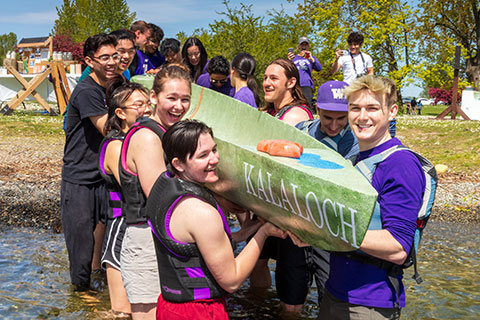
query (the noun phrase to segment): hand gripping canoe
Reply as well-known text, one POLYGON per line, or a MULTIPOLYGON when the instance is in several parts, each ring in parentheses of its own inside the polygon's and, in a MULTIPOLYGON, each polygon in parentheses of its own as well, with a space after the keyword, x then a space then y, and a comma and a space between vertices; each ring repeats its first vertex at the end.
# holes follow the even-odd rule
MULTIPOLYGON (((207 187, 228 199, 246 207, 265 219, 285 230, 290 230, 303 241, 319 248, 335 251, 349 251, 357 249, 361 243, 369 224, 375 204, 377 193, 364 177, 344 158, 315 139, 295 128, 263 112, 257 110, 248 105, 222 94, 196 85, 192 85, 191 107, 184 118, 193 118, 204 122, 213 129, 221 159, 217 171, 220 178, 218 182, 207 187), (296 142, 303 146, 303 153, 299 159, 273 156, 256 150, 257 143, 266 139, 282 139, 296 142)), ((142 84, 149 89, 153 86, 153 76, 136 76, 131 80, 142 84)))

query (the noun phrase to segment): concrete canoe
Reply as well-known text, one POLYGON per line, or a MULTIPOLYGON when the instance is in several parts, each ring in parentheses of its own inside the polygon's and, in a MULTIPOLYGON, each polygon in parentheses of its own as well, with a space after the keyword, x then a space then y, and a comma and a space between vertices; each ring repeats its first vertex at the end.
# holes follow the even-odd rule
MULTIPOLYGON (((344 158, 315 139, 293 127, 271 116, 237 100, 211 90, 192 84, 191 106, 185 117, 202 121, 213 129, 221 159, 217 171, 220 178, 219 182, 207 187, 230 200, 246 207, 265 219, 285 230, 290 230, 306 242, 316 247, 332 251, 350 251, 359 247, 368 228, 377 197, 377 193, 364 177, 344 158), (304 147, 304 152, 300 159, 271 156, 255 149, 258 142, 265 139, 284 139, 299 143, 304 147)), ((131 79, 150 89, 153 83, 153 76, 136 76, 131 79)))

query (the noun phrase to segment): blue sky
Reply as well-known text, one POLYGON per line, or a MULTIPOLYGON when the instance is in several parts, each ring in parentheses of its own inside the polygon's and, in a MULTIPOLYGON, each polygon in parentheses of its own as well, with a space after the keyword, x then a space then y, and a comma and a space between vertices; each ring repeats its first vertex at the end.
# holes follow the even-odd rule
MULTIPOLYGON (((202 27, 208 28, 208 24, 222 17, 216 13, 226 10, 221 0, 204 0, 200 1, 188 0, 127 0, 130 10, 136 12, 137 18, 154 23, 163 28, 166 37, 174 37, 179 31, 183 31, 188 35, 192 33, 194 29, 202 27)), ((61 7, 63 0, 20 0, 16 1, 2 0, 2 13, 0 17, 0 34, 14 32, 17 36, 18 41, 25 37, 34 37, 47 36, 51 31, 57 17, 56 6, 61 7)), ((295 12, 298 1, 289 4, 286 0, 230 0, 230 6, 238 8, 240 3, 253 4, 253 9, 256 15, 265 15, 266 11, 274 9, 279 10, 283 7, 287 13, 291 14, 295 12)), ((418 96, 421 90, 413 85, 404 90, 404 95, 418 96)))
MULTIPOLYGON (((127 0, 130 10, 138 13, 136 18, 157 24, 164 30, 166 37, 174 37, 178 31, 183 31, 189 34, 196 28, 203 27, 207 28, 209 23, 222 17, 215 12, 224 11, 225 7, 221 0, 205 0, 201 1, 187 0, 127 0)), ((23 37, 32 37, 47 36, 53 28, 54 22, 57 17, 56 6, 61 7, 63 0, 22 0, 16 1, 2 0, 2 13, 0 17, 0 34, 12 32, 16 34, 19 42, 23 37)), ((295 12, 296 4, 289 3, 285 0, 259 0, 255 1, 247 0, 231 0, 229 5, 239 7, 239 3, 253 4, 254 12, 259 15, 264 15, 267 10, 276 9, 280 11, 282 4, 288 14, 295 12)))

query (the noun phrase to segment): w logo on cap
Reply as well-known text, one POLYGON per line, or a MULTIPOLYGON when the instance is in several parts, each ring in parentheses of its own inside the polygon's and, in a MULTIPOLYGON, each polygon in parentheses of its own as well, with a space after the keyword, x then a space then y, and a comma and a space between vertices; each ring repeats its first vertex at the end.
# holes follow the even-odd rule
POLYGON ((342 88, 331 88, 333 98, 336 99, 344 99, 344 89, 342 88))

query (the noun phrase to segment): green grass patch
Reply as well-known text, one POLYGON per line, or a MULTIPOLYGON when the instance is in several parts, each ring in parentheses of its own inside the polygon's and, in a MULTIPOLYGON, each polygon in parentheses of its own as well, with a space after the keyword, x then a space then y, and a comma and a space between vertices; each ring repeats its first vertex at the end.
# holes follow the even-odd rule
POLYGON ((443 164, 448 166, 450 172, 464 173, 467 174, 478 171, 480 167, 480 121, 444 120, 435 120, 428 118, 409 116, 402 116, 397 118, 397 135, 402 141, 406 145, 423 155, 435 164, 443 164))
POLYGON ((54 137, 62 135, 63 137, 63 116, 57 116, 43 115, 37 111, 15 111, 12 115, 6 116, 0 114, 0 135, 5 137, 12 136, 34 137, 43 136, 47 136, 54 137))
MULTIPOLYGON (((480 121, 444 120, 435 120, 431 118, 414 116, 398 116, 397 121, 397 135, 402 141, 406 145, 425 156, 435 164, 446 164, 449 168, 449 172, 466 173, 478 172, 480 168, 480 121)), ((37 111, 16 111, 10 116, 0 115, 0 137, 4 140, 9 137, 31 137, 40 138, 47 142, 52 139, 63 143, 64 133, 62 129, 63 123, 63 116, 56 116, 42 115, 37 111)), ((443 111, 445 106, 429 106, 432 110, 443 111)))

